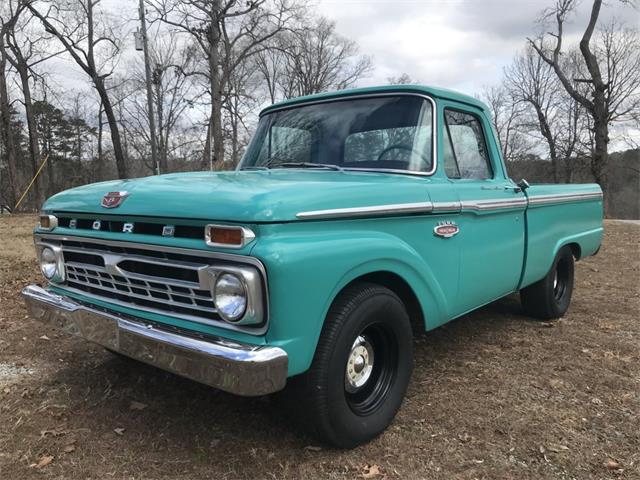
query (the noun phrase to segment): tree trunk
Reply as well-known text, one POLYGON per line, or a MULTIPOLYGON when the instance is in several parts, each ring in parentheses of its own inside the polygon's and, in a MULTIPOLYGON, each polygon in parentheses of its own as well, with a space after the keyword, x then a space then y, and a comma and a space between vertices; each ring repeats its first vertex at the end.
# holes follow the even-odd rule
POLYGON ((596 120, 594 123, 594 135, 595 147, 592 155, 591 168, 595 182, 599 184, 603 191, 604 197, 604 207, 605 215, 608 215, 608 206, 609 202, 608 193, 607 175, 608 151, 608 123, 596 120))
POLYGON ((98 125, 97 148, 97 158, 98 164, 97 168, 100 178, 102 179, 101 173, 104 167, 103 162, 103 150, 102 146, 103 132, 103 106, 102 102, 100 102, 98 118, 98 125))
POLYGON ((13 208, 17 200, 18 193, 17 189, 18 185, 17 172, 17 154, 14 135, 11 129, 11 113, 6 80, 6 65, 7 63, 6 52, 0 38, 0 133, 2 137, 7 159, 8 174, 9 180, 9 197, 4 199, 10 202, 10 207, 13 208))
POLYGON ((168 135, 168 125, 165 130, 164 119, 164 109, 162 91, 162 84, 159 78, 156 84, 156 108, 158 120, 157 130, 158 134, 158 138, 157 140, 160 169, 162 173, 168 173, 167 139, 168 135))
POLYGON ((211 142, 212 136, 211 132, 212 128, 212 117, 210 116, 207 126, 205 143, 204 148, 202 166, 201 170, 207 170, 211 169, 211 142))
POLYGON ((121 138, 116 117, 112 105, 105 88, 103 80, 101 78, 97 78, 93 81, 100 97, 104 112, 106 116, 110 131, 114 153, 118 178, 123 179, 128 178, 128 170, 122 146, 121 138))
POLYGON ((539 104, 532 102, 538 118, 540 130, 548 145, 550 159, 552 163, 553 177, 554 183, 559 183, 560 179, 559 163, 558 158, 555 140, 551 131, 547 118, 539 104))
POLYGON ((212 21, 209 27, 209 50, 208 55, 211 98, 211 139, 213 142, 213 156, 211 163, 221 162, 224 161, 224 151, 222 117, 222 88, 220 70, 220 27, 218 18, 221 9, 219 0, 215 0, 212 12, 212 21))
POLYGON ((212 107, 211 111, 212 119, 212 126, 213 154, 212 163, 215 163, 224 161, 224 148, 223 137, 222 114, 222 91, 218 66, 217 55, 213 61, 210 60, 212 70, 211 75, 212 107))
MULTIPOLYGON (((29 138, 29 149, 32 177, 36 175, 40 160, 40 152, 38 140, 38 134, 33 113, 33 103, 30 88, 28 66, 24 64, 18 64, 16 67, 20 77, 24 100, 25 112, 29 138)), ((36 209, 39 209, 44 200, 41 196, 41 190, 40 185, 41 181, 39 178, 33 183, 34 200, 36 209)))

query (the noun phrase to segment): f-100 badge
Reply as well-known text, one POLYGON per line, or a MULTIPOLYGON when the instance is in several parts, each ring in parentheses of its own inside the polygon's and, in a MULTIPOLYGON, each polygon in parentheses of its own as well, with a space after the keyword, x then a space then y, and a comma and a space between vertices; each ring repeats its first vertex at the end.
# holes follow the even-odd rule
POLYGON ((456 223, 452 221, 443 221, 438 223, 434 229, 434 235, 439 236, 443 238, 450 238, 458 234, 460 230, 456 223))

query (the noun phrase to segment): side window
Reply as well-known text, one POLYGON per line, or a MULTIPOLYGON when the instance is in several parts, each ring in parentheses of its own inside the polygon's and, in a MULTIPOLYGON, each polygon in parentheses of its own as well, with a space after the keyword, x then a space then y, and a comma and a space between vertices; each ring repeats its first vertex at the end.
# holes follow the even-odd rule
POLYGON ((475 116, 467 113, 445 109, 444 115, 445 119, 444 146, 443 144, 444 164, 446 173, 449 178, 474 179, 484 179, 493 178, 481 124, 475 116))
POLYGON ((277 163, 298 162, 311 162, 312 134, 309 130, 298 128, 274 125, 270 128, 267 141, 264 142, 260 151, 258 163, 265 163, 271 159, 276 159, 277 163))

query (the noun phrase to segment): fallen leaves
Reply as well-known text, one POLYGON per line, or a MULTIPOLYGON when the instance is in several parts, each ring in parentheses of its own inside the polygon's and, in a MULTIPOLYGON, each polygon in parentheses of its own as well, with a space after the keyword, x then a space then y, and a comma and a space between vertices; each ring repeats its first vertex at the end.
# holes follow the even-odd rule
POLYGON ((113 430, 117 435, 122 436, 124 434, 125 430, 125 428, 119 427, 118 428, 114 428, 113 430))
POLYGON ((604 464, 605 467, 610 470, 617 470, 621 468, 621 465, 616 461, 612 459, 607 459, 607 460, 604 464))
POLYGON ((68 442, 67 443, 63 448, 63 452, 66 453, 71 453, 75 451, 76 449, 76 440, 72 440, 68 442))
POLYGON ((360 477, 364 479, 369 479, 377 477, 384 475, 380 468, 377 464, 373 464, 367 465, 362 466, 360 470, 361 470, 360 477))
POLYGON ((145 409, 146 407, 147 409, 147 404, 145 404, 141 402, 135 401, 131 401, 130 405, 129 406, 129 410, 136 411, 140 411, 145 409))
POLYGON ((41 457, 40 458, 36 464, 33 464, 30 466, 39 469, 51 464, 54 460, 54 456, 52 455, 45 455, 41 457))
POLYGON ((59 426, 54 429, 48 430, 49 429, 41 430, 40 433, 41 438, 50 437, 60 437, 65 435, 68 433, 68 429, 67 431, 64 426, 59 426))
POLYGON ((569 447, 565 445, 559 445, 551 444, 547 446, 547 450, 551 452, 557 453, 561 453, 569 450, 569 447))

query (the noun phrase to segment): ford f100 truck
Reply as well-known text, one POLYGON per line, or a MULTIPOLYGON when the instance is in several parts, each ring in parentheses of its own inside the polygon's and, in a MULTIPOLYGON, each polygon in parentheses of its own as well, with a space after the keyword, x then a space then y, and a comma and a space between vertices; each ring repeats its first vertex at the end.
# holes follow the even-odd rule
POLYGON ((349 449, 382 433, 396 415, 410 380, 413 365, 412 342, 414 332, 430 330, 508 294, 519 292, 525 314, 541 319, 554 319, 568 311, 574 280, 574 261, 597 253, 603 237, 602 192, 598 185, 528 185, 526 181, 515 183, 508 177, 486 106, 474 98, 446 90, 419 86, 386 86, 315 95, 285 101, 262 110, 253 138, 236 171, 182 173, 90 184, 62 192, 45 201, 34 241, 46 287, 30 285, 22 292, 32 318, 95 342, 110 350, 234 394, 254 397, 280 391, 288 384, 316 434, 330 444, 349 449))

